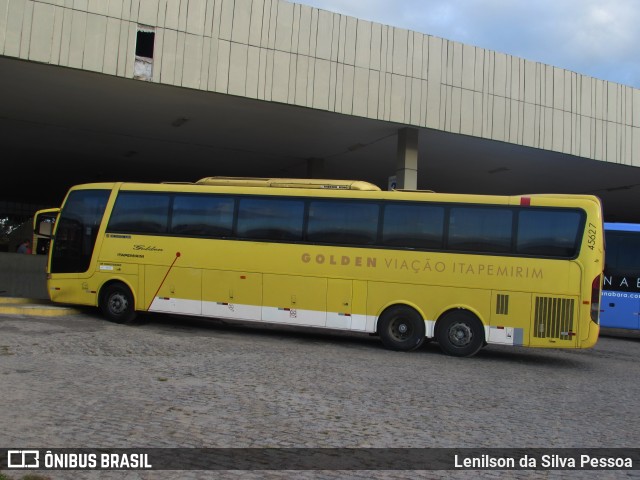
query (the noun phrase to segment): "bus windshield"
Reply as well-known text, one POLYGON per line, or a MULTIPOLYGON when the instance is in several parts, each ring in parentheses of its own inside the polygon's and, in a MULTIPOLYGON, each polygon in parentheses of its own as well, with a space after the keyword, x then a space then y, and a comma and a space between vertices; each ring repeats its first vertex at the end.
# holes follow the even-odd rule
POLYGON ((77 190, 70 193, 59 216, 51 258, 51 273, 75 273, 86 272, 90 264, 99 228, 110 192, 106 190, 77 190))

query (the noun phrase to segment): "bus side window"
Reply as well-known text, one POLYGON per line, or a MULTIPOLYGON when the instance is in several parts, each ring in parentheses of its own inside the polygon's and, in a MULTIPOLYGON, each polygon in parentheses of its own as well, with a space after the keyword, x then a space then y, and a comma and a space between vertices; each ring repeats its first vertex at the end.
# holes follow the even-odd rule
POLYGON ((344 245, 373 245, 377 239, 379 208, 378 204, 353 201, 314 201, 310 203, 307 236, 307 241, 322 243, 344 245))
POLYGON ((548 256, 552 257, 571 258, 575 256, 579 247, 582 214, 577 211, 540 210, 520 210, 519 217, 517 243, 517 253, 527 255, 548 256))
POLYGON ((636 238, 629 236, 620 236, 617 254, 617 263, 626 274, 633 273, 631 274, 636 274, 640 273, 640 242, 636 238))
POLYGON ((466 251, 495 252, 505 253, 511 251, 512 235, 513 213, 510 209, 496 208, 464 207, 453 207, 450 214, 448 242, 448 249, 458 251, 466 251))
POLYGON ((385 206, 382 233, 382 241, 384 245, 408 248, 440 249, 443 245, 443 239, 445 210, 443 206, 391 204, 385 206))
POLYGON ((167 233, 168 226, 170 195, 161 193, 131 192, 120 192, 116 202, 106 231, 113 232, 147 234, 167 233))
POLYGON ((244 198, 243 198, 239 202, 237 233, 238 238, 258 239, 282 241, 293 241, 302 239, 302 231, 304 219, 304 201, 295 199, 244 198))
POLYGON ((235 200, 231 197, 212 195, 175 195, 173 203, 171 233, 176 235, 214 237, 228 237, 232 235, 235 200))

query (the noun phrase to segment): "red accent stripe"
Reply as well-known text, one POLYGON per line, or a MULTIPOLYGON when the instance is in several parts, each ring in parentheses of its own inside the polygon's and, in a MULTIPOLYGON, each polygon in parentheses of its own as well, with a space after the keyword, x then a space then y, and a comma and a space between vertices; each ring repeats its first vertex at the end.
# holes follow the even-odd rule
POLYGON ((521 197, 520 201, 520 205, 523 206, 530 206, 531 202, 531 198, 529 197, 521 197))

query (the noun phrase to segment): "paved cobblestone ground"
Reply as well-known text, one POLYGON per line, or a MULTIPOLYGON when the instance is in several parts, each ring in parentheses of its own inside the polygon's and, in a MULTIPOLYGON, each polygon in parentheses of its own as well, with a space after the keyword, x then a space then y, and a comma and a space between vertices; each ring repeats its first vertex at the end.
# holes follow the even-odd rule
MULTIPOLYGON (((124 326, 105 322, 91 309, 82 314, 51 318, 0 315, 0 447, 48 448, 71 447, 474 447, 640 447, 640 335, 603 335, 593 350, 542 350, 489 346, 472 358, 461 359, 444 356, 434 343, 412 353, 386 351, 374 337, 267 328, 160 315, 146 317, 142 325, 124 326)), ((479 472, 73 472, 42 472, 50 478, 107 478, 119 479, 183 478, 640 478, 640 472, 535 471, 479 472)), ((22 478, 14 471, 6 473, 12 478, 22 478)))

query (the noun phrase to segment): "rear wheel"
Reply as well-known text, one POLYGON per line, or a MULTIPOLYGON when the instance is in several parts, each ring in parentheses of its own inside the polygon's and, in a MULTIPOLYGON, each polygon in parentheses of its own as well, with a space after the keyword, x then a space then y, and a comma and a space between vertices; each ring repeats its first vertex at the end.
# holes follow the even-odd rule
POLYGON ((484 329, 482 324, 476 316, 467 311, 460 310, 447 313, 436 325, 436 331, 435 335, 441 349, 446 353, 453 356, 466 357, 474 355, 481 349, 484 344, 484 329))
POLYGON ((124 283, 113 283, 104 288, 101 294, 100 309, 107 320, 117 323, 125 324, 134 322, 136 315, 133 296, 129 288, 124 283))
POLYGON ((389 349, 400 351, 409 351, 418 348, 425 341, 425 322, 415 309, 410 307, 400 305, 389 308, 381 315, 378 326, 378 332, 383 343, 389 349))

